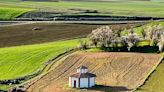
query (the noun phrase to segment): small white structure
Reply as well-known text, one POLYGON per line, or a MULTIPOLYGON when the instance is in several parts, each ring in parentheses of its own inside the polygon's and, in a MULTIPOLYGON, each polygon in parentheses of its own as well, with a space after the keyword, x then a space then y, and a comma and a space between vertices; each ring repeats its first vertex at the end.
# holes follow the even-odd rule
POLYGON ((94 74, 88 73, 88 71, 87 67, 83 66, 81 66, 77 68, 77 73, 74 74, 69 77, 69 85, 70 87, 79 88, 87 88, 91 87, 95 85, 95 79, 96 75, 94 74))

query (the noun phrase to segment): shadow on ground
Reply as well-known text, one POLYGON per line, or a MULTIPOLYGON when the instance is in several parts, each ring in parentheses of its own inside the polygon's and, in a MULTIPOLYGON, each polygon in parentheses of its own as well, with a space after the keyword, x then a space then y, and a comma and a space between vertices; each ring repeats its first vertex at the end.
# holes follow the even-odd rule
POLYGON ((97 85, 87 90, 92 90, 95 91, 93 90, 97 91, 108 92, 127 92, 132 90, 122 86, 109 86, 101 85, 97 85))

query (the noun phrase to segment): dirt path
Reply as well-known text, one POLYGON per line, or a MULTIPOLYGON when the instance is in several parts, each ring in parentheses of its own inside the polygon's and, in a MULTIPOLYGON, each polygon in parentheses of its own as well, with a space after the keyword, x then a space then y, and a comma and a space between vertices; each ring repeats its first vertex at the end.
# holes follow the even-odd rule
POLYGON ((97 53, 85 52, 84 53, 80 52, 77 52, 72 55, 68 56, 64 61, 61 61, 59 65, 53 70, 34 84, 28 89, 28 92, 68 92, 81 91, 79 90, 72 89, 68 87, 68 78, 71 74, 75 72, 77 67, 81 65, 85 65, 89 68, 90 72, 95 73, 97 76, 96 81, 97 87, 87 90, 90 92, 112 92, 129 91, 134 89, 141 85, 145 80, 145 76, 147 76, 154 66, 155 66, 159 63, 160 55, 156 54, 152 54, 134 53, 109 53, 101 52, 97 53))

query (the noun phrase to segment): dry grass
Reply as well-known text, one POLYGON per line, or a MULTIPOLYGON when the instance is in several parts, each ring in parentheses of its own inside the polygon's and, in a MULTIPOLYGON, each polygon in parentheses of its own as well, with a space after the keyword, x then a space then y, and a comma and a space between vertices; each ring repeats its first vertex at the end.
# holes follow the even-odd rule
POLYGON ((152 54, 134 53, 118 53, 110 52, 112 53, 100 52, 77 52, 65 58, 64 61, 60 61, 56 67, 50 72, 35 83, 27 90, 30 92, 54 92, 55 89, 55 92, 68 92, 81 91, 78 89, 74 89, 68 88, 68 78, 71 74, 75 72, 77 67, 81 65, 84 65, 88 67, 90 72, 97 74, 96 83, 98 86, 94 87, 96 88, 88 89, 89 92, 115 92, 126 91, 134 89, 141 85, 145 80, 145 76, 151 71, 153 67, 159 63, 160 55, 156 54, 152 54))

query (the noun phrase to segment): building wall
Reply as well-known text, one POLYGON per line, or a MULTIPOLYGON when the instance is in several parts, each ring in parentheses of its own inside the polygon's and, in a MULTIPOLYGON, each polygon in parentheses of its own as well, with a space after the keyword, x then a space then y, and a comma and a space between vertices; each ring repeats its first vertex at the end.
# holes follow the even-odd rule
POLYGON ((74 81, 76 81, 76 86, 78 89, 79 85, 78 86, 79 83, 78 78, 76 78, 72 77, 71 79, 70 77, 70 80, 71 84, 70 82, 71 86, 69 87, 74 87, 74 81))
MULTIPOLYGON (((84 78, 80 78, 80 88, 88 88, 88 82, 89 82, 88 78, 84 78)), ((69 77, 69 87, 74 87, 74 79, 76 82, 76 87, 79 88, 79 79, 77 78, 71 77, 73 78, 69 77)), ((95 78, 93 77, 94 78, 89 78, 90 79, 90 83, 89 87, 91 87, 95 85, 95 78)))
POLYGON ((88 85, 88 78, 80 78, 80 88, 85 88, 86 87, 87 89, 88 85))
POLYGON ((69 87, 72 87, 71 83, 72 83, 71 77, 69 77, 69 87))
POLYGON ((93 78, 90 78, 90 87, 94 86, 95 84, 95 77, 91 77, 93 78))

